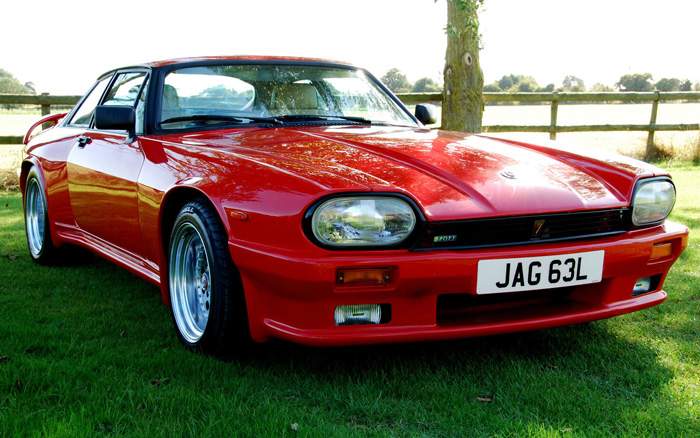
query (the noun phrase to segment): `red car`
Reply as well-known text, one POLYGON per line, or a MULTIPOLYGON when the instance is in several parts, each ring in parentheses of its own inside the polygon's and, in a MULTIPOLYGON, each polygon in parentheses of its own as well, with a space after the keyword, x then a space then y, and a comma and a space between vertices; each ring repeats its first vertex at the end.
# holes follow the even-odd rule
POLYGON ((661 288, 672 265, 687 245, 688 228, 666 220, 675 203, 675 187, 667 171, 616 155, 586 155, 551 144, 539 145, 424 128, 434 120, 434 108, 419 104, 414 116, 372 74, 347 64, 294 58, 227 57, 172 60, 122 68, 103 74, 70 113, 37 122, 62 121, 28 141, 21 176, 29 250, 34 260, 45 265, 58 259, 66 246, 80 245, 161 287, 163 301, 171 307, 176 332, 185 346, 211 353, 229 352, 275 338, 311 345, 348 345, 450 339, 546 328, 606 318, 660 304, 667 296, 661 288))

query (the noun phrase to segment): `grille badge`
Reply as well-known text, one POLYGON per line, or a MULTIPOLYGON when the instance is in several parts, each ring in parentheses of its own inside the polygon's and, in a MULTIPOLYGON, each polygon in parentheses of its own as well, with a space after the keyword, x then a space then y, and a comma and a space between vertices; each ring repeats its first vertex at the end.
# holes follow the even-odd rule
POLYGON ((534 221, 534 223, 532 233, 532 237, 541 237, 544 227, 546 221, 543 219, 539 219, 534 221))
POLYGON ((434 243, 453 242, 457 240, 457 235, 443 235, 441 236, 435 236, 434 239, 434 243))

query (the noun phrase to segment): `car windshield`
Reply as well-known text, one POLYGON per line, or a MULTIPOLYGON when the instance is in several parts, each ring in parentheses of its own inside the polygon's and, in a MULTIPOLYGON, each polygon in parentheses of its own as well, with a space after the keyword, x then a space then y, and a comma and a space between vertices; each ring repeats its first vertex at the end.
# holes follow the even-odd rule
POLYGON ((205 125, 266 123, 280 125, 303 122, 308 123, 331 124, 335 123, 408 125, 415 126, 414 120, 385 92, 361 70, 308 65, 207 65, 179 69, 169 72, 165 77, 158 120, 161 129, 185 129, 205 125))

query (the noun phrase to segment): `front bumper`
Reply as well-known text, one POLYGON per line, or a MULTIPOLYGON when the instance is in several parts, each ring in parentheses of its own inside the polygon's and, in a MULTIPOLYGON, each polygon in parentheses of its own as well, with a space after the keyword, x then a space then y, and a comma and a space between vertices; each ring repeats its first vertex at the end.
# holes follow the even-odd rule
POLYGON ((671 266, 687 246, 688 228, 667 220, 663 225, 601 239, 471 250, 333 252, 319 249, 313 252, 301 252, 230 242, 230 253, 241 274, 253 339, 262 342, 275 338, 316 346, 371 344, 452 339, 540 329, 598 320, 654 306, 665 300, 666 294, 662 287, 671 266), (599 250, 605 251, 602 282, 542 292, 521 292, 482 296, 476 294, 478 260, 485 259, 552 256, 599 250), (333 313, 338 305, 381 304, 391 308, 391 318, 386 323, 354 326, 336 326, 333 313), (391 280, 388 284, 369 287, 349 287, 336 285, 338 269, 373 268, 391 269, 391 280), (642 277, 653 277, 652 290, 633 297, 634 284, 642 277), (652 259, 652 248, 659 243, 671 243, 671 254, 652 259))

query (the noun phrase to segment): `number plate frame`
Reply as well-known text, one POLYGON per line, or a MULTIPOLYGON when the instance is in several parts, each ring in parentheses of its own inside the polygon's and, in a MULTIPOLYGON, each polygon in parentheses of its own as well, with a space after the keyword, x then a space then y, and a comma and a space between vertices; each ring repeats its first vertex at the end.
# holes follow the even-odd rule
POLYGON ((596 283, 601 282, 604 264, 605 250, 548 256, 482 260, 478 261, 477 286, 477 295, 529 291, 596 283))

